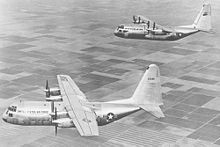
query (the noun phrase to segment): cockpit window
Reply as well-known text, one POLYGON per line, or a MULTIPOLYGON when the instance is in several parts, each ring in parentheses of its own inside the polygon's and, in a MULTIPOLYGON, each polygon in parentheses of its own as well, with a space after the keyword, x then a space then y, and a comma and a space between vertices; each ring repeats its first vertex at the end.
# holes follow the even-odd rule
POLYGON ((11 111, 16 112, 17 106, 12 106, 8 107, 8 110, 11 111))

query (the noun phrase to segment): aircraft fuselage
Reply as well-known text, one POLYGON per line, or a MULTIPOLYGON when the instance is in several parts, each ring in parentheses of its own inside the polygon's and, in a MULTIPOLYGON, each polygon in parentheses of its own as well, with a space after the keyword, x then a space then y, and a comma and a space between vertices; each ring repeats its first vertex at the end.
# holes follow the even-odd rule
MULTIPOLYGON (((46 102, 31 101, 27 102, 22 102, 13 104, 7 109, 6 110, 3 115, 3 120, 8 123, 19 125, 34 126, 54 126, 53 119, 53 113, 51 109, 51 102, 46 102)), ((96 115, 96 120, 98 125, 100 126, 105 125, 126 116, 139 110, 140 110, 140 108, 135 106, 124 104, 120 104, 98 103, 95 105, 100 105, 94 111, 96 115)), ((55 106, 53 106, 57 108, 57 119, 66 119, 71 121, 67 121, 65 125, 58 125, 58 127, 65 128, 75 127, 74 123, 70 120, 68 115, 62 102, 55 102, 55 106)))
POLYGON ((172 32, 163 30, 164 29, 156 28, 150 28, 145 24, 134 24, 130 25, 122 25, 118 26, 114 33, 115 36, 127 39, 138 39, 157 40, 161 40, 174 41, 185 37, 194 33, 198 32, 198 30, 186 28, 181 28, 181 32, 179 29, 175 28, 172 29, 172 32))

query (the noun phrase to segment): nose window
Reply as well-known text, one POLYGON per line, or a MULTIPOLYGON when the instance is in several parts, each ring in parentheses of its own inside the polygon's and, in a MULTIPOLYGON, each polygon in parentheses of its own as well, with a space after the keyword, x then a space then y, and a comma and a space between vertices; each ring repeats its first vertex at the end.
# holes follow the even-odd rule
POLYGON ((9 113, 9 117, 13 117, 13 114, 11 113, 9 113))

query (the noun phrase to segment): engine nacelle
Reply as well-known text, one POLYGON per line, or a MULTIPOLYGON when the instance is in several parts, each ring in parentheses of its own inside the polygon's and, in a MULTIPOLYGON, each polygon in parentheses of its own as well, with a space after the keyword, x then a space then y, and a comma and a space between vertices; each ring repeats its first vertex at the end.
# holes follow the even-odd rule
POLYGON ((70 128, 75 127, 74 122, 73 124, 72 120, 64 122, 63 122, 59 124, 58 123, 58 127, 63 128, 70 128))
POLYGON ((59 88, 57 87, 53 88, 49 88, 48 83, 46 85, 46 89, 44 90, 46 94, 46 101, 62 101, 61 93, 59 88))
POLYGON ((54 96, 46 97, 46 101, 62 101, 62 99, 61 95, 57 95, 59 96, 54 96))
POLYGON ((68 128, 75 127, 74 123, 73 122, 70 118, 60 118, 62 119, 57 119, 52 121, 52 123, 57 124, 58 127, 63 128, 68 128))
MULTIPOLYGON (((58 117, 67 117, 68 113, 65 111, 58 111, 57 114, 58 117)), ((54 116, 56 115, 55 112, 51 112, 50 114, 49 112, 49 115, 54 116)))
POLYGON ((50 91, 50 96, 56 96, 61 95, 60 90, 58 87, 53 87, 55 88, 50 88, 49 93, 50 91))
POLYGON ((156 35, 165 35, 168 34, 161 29, 153 29, 155 30, 150 30, 156 35))

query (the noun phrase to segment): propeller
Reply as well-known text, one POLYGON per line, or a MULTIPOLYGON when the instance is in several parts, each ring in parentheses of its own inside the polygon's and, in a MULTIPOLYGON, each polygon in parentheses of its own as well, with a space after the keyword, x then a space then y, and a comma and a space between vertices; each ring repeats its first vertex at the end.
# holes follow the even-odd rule
POLYGON ((149 33, 150 21, 147 22, 148 30, 148 35, 149 33))
MULTIPOLYGON (((54 101, 51 101, 51 112, 53 113, 54 111, 54 115, 55 116, 51 115, 51 121, 58 119, 57 118, 57 109, 58 108, 54 107, 54 101)), ((57 130, 58 124, 57 123, 53 124, 55 125, 55 136, 57 136, 57 130)))
POLYGON ((45 90, 46 94, 46 97, 50 97, 50 90, 48 80, 46 80, 46 86, 45 90))
POLYGON ((54 101, 51 101, 51 111, 53 114, 54 110, 54 101))
MULTIPOLYGON (((57 130, 58 124, 56 122, 55 127, 55 136, 57 136, 57 130)), ((57 108, 55 106, 55 114, 54 118, 56 121, 57 117, 57 108)))
POLYGON ((133 18, 134 24, 135 24, 137 20, 134 14, 133 18))
POLYGON ((150 26, 150 21, 147 22, 148 30, 150 26))
POLYGON ((156 25, 154 21, 153 26, 153 30, 154 30, 156 25))

